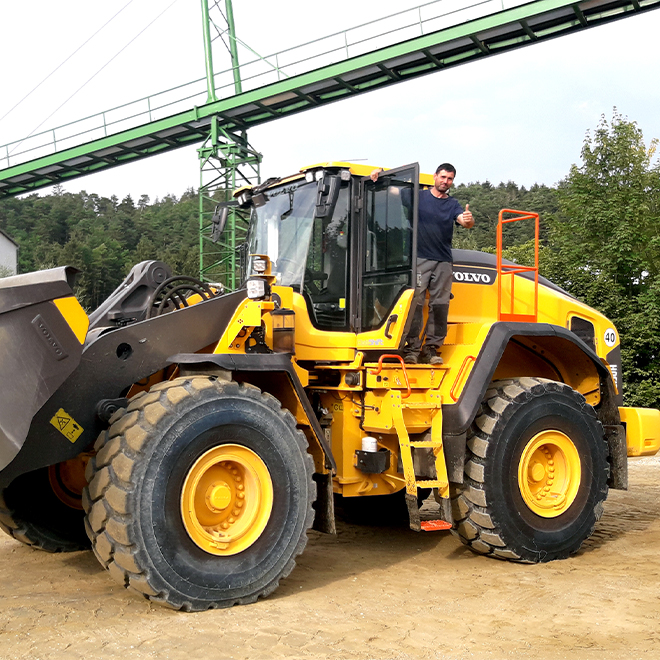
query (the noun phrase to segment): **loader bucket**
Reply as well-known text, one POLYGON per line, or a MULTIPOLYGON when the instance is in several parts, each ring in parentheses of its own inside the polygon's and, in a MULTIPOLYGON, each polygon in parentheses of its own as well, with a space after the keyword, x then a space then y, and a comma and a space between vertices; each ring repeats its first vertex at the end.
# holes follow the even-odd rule
POLYGON ((42 271, 0 279, 0 372, 3 378, 2 393, 0 397, 0 472, 16 457, 25 441, 34 415, 70 375, 80 363, 87 317, 73 296, 72 287, 77 268, 61 267, 42 271), (67 320, 69 316, 75 316, 77 327, 67 320))

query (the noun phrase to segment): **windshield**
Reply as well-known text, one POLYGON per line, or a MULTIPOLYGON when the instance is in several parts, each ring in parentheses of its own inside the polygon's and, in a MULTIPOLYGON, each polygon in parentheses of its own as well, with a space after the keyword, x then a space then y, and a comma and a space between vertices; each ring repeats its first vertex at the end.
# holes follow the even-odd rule
MULTIPOLYGON (((308 183, 305 179, 265 191, 266 204, 252 208, 247 242, 250 255, 260 254, 268 256, 272 263, 273 273, 277 278, 277 284, 285 286, 297 286, 301 291, 316 202, 317 186, 315 182, 308 183)), ((251 256, 247 272, 251 272, 251 256)))

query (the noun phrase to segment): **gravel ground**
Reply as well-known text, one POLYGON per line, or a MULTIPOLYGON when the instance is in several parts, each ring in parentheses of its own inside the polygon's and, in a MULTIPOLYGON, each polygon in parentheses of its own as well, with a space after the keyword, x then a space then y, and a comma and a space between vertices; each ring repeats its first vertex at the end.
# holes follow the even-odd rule
POLYGON ((522 566, 475 556, 447 532, 417 534, 402 527, 360 526, 340 521, 336 538, 314 533, 295 570, 272 596, 253 605, 197 614, 184 614, 153 605, 115 584, 89 551, 58 556, 35 551, 7 537, 0 538, 0 659, 5 660, 148 659, 205 659, 349 658, 360 660, 401 659, 486 659, 523 658, 527 660, 660 658, 660 458, 644 458, 630 461, 630 491, 612 491, 595 533, 576 556, 556 563, 522 566))

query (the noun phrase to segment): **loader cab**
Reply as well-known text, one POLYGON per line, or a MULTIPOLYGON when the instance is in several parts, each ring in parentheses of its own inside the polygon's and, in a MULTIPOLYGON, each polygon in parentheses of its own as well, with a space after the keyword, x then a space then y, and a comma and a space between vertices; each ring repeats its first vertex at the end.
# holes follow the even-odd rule
MULTIPOLYGON (((386 322, 391 310, 404 290, 414 287, 413 277, 416 255, 416 233, 419 166, 415 164, 387 171, 374 183, 366 173, 371 167, 315 167, 294 178, 280 182, 251 196, 251 215, 246 248, 249 255, 265 254, 270 258, 277 284, 291 287, 304 297, 311 322, 318 330, 360 333, 378 328, 386 322)), ((246 272, 250 274, 252 257, 248 257, 246 272)))

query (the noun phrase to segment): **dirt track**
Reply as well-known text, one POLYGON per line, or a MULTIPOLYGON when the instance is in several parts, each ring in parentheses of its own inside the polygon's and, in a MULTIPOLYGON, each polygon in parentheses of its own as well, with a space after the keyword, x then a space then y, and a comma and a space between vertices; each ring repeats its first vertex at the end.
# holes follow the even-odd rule
POLYGON ((417 534, 403 528, 361 527, 340 522, 337 538, 314 533, 295 570, 271 597, 254 605, 198 614, 184 614, 157 607, 115 585, 90 552, 54 556, 32 550, 3 535, 0 539, 0 659, 44 660, 90 658, 214 660, 228 658, 348 658, 362 660, 422 658, 481 659, 523 658, 530 660, 660 658, 660 458, 631 461, 629 492, 611 492, 597 530, 578 555, 566 561, 532 566, 520 566, 475 556, 446 532, 417 534))

